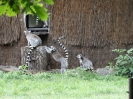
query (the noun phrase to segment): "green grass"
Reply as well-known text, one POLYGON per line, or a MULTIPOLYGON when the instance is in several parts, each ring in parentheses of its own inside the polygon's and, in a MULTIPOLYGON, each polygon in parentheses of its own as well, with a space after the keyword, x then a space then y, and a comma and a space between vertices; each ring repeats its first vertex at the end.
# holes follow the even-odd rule
POLYGON ((78 74, 73 74, 70 70, 67 74, 47 73, 41 73, 33 75, 20 75, 20 74, 16 72, 12 73, 0 73, 0 99, 128 99, 128 95, 126 92, 128 89, 128 80, 127 78, 110 75, 108 76, 100 76, 89 72, 79 71, 78 70, 78 74))

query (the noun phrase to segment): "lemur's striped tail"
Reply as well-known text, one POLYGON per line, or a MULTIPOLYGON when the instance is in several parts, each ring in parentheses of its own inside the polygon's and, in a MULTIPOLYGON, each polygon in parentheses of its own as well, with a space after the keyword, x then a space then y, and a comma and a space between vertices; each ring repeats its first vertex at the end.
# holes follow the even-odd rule
POLYGON ((57 39, 59 40, 57 40, 60 46, 64 51, 66 56, 65 57, 68 61, 69 54, 68 56, 68 52, 66 48, 60 41, 60 39, 65 38, 65 36, 62 36, 57 39))
POLYGON ((32 53, 34 48, 30 46, 30 51, 29 49, 28 54, 26 60, 26 66, 28 67, 30 59, 31 53, 32 53))

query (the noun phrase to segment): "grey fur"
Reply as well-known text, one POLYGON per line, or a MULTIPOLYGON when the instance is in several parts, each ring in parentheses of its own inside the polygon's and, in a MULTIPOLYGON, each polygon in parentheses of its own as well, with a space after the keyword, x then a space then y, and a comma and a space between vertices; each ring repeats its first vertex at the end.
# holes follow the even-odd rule
POLYGON ((90 70, 94 71, 93 65, 91 61, 87 58, 82 56, 81 54, 78 54, 77 57, 79 59, 80 67, 84 70, 90 70))
POLYGON ((41 45, 42 45, 42 41, 40 37, 34 34, 30 33, 30 31, 24 31, 24 32, 26 36, 26 38, 28 42, 28 46, 30 49, 28 53, 28 55, 26 59, 26 66, 28 67, 29 62, 31 53, 33 52, 33 49, 41 45))
POLYGON ((41 45, 42 45, 42 41, 40 37, 37 35, 30 33, 30 31, 24 31, 26 36, 26 38, 28 42, 28 46, 37 47, 41 45))
POLYGON ((67 71, 68 66, 68 62, 66 58, 65 58, 58 52, 54 46, 49 46, 51 47, 44 46, 45 50, 46 48, 47 53, 51 54, 54 59, 61 64, 61 73, 63 73, 67 71))

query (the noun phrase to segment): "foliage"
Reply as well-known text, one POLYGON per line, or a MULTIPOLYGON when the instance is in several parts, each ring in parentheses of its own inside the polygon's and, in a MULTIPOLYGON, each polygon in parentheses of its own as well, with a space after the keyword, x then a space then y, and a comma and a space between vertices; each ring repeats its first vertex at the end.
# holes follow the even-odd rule
POLYGON ((23 65, 19 66, 18 70, 19 68, 19 73, 20 71, 23 75, 25 73, 27 66, 26 65, 23 65))
POLYGON ((24 13, 24 12, 28 14, 30 14, 37 15, 39 19, 44 20, 46 20, 48 17, 47 8, 45 6, 46 4, 51 5, 55 4, 54 3, 53 0, 1 0, 0 3, 0 15, 13 16, 15 16, 19 13, 24 13))
POLYGON ((104 68, 109 68, 107 69, 114 68, 112 69, 116 68, 113 66, 113 62, 108 62, 108 65, 104 68))
POLYGON ((124 49, 116 49, 111 51, 116 52, 119 54, 118 57, 115 58, 116 62, 115 61, 116 74, 115 72, 116 75, 125 76, 129 76, 132 71, 133 73, 133 48, 132 48, 128 50, 124 49))
POLYGON ((27 75, 21 74, 21 76, 18 72, 14 72, 4 73, 0 72, 0 98, 3 99, 127 99, 128 95, 126 92, 128 90, 128 86, 127 84, 128 80, 125 78, 117 76, 102 76, 94 74, 94 73, 83 71, 78 68, 79 69, 76 69, 77 74, 73 74, 73 70, 68 70, 68 72, 64 74, 52 73, 50 73, 44 72, 32 75, 27 75))

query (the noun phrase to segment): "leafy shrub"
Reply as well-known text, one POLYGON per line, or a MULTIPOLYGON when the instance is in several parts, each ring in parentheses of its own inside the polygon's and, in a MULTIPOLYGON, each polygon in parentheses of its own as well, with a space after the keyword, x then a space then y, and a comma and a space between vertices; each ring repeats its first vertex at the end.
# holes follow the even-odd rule
POLYGON ((115 65, 115 74, 121 76, 129 76, 132 71, 133 73, 133 48, 132 48, 128 50, 124 49, 116 49, 111 51, 116 52, 119 54, 118 57, 115 58, 116 61, 114 67, 115 65))

